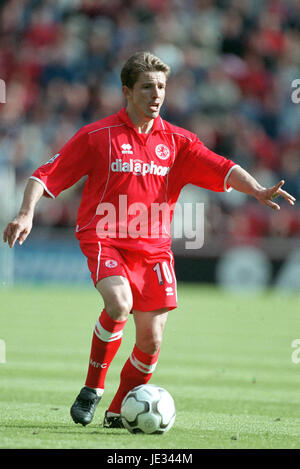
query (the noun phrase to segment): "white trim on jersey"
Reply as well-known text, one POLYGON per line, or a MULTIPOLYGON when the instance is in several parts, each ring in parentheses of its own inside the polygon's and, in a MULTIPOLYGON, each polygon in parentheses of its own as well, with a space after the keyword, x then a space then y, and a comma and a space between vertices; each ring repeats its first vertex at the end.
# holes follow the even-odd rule
POLYGON ((168 180, 170 171, 172 168, 175 162, 176 156, 176 146, 174 136, 175 135, 171 134, 172 135, 173 147, 174 152, 173 150, 174 156, 173 161, 171 165, 167 174, 166 183, 165 200, 167 203, 168 201, 168 180))
POLYGON ((227 173, 224 180, 224 191, 226 192, 230 192, 232 191, 232 187, 229 187, 227 190, 227 182, 229 177, 231 173, 234 168, 239 167, 239 165, 235 164, 237 165, 232 166, 227 173))
POLYGON ((181 134, 177 132, 166 132, 167 136, 168 134, 171 135, 169 134, 174 135, 178 135, 184 138, 186 138, 190 141, 192 142, 193 140, 189 137, 183 134, 181 134))
POLYGON ((54 199, 55 199, 55 197, 48 189, 44 182, 38 178, 34 176, 30 176, 29 179, 31 179, 35 180, 41 184, 46 192, 54 199))
MULTIPOLYGON (((102 201, 106 192, 108 186, 109 178, 110 180, 111 162, 111 133, 110 128, 115 127, 119 127, 127 124, 122 124, 110 126, 109 126, 94 130, 88 133, 90 134, 101 130, 108 129, 109 145, 109 153, 108 158, 109 156, 108 169, 107 178, 105 186, 99 202, 97 206, 97 208, 102 201)), ((77 226, 76 228, 76 232, 79 232, 86 228, 89 224, 93 221, 97 214, 97 209, 94 215, 88 223, 82 227, 77 226)))
POLYGON ((88 132, 88 134, 91 134, 101 130, 108 129, 114 127, 118 127, 126 125, 125 123, 121 124, 115 125, 103 127, 102 128, 96 129, 92 131, 88 132))
POLYGON ((162 118, 161 117, 160 115, 160 119, 163 130, 165 130, 165 126, 162 118))
POLYGON ((102 202, 103 199, 107 189, 109 180, 110 179, 111 163, 111 134, 110 127, 108 128, 109 138, 109 162, 108 173, 106 182, 104 190, 102 194, 102 196, 98 205, 102 202))

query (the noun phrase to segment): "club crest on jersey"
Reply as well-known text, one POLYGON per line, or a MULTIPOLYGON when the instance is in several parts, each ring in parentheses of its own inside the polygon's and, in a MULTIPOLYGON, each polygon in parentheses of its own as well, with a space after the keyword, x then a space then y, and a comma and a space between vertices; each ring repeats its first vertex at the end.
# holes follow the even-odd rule
POLYGON ((165 160, 170 157, 170 152, 169 148, 165 145, 164 144, 160 144, 156 146, 155 151, 155 152, 159 159, 165 160))
POLYGON ((105 266, 109 268, 113 268, 117 266, 118 264, 118 262, 114 260, 108 260, 105 262, 105 266))

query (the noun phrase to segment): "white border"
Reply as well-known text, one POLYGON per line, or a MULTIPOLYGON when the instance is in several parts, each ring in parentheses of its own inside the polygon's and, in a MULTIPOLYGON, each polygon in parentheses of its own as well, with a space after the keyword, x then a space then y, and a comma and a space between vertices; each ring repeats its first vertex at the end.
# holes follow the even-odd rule
POLYGON ((230 192, 232 191, 232 187, 229 187, 227 190, 227 182, 229 177, 231 173, 234 168, 239 167, 239 165, 235 164, 237 165, 232 166, 227 173, 224 180, 224 192, 230 192))
POLYGON ((35 180, 41 184, 46 192, 54 199, 56 198, 48 189, 44 182, 38 178, 34 176, 30 176, 29 179, 31 179, 35 180))
POLYGON ((89 132, 89 134, 93 133, 94 132, 106 129, 108 129, 109 149, 108 160, 108 170, 106 182, 101 198, 96 208, 96 211, 94 215, 85 226, 81 227, 77 224, 76 231, 77 232, 79 232, 86 228, 94 219, 97 215, 97 209, 99 205, 100 204, 101 204, 107 189, 110 177, 111 167, 111 149, 112 145, 111 140, 111 127, 118 127, 126 124, 119 124, 121 125, 110 126, 95 130, 96 131, 89 132))

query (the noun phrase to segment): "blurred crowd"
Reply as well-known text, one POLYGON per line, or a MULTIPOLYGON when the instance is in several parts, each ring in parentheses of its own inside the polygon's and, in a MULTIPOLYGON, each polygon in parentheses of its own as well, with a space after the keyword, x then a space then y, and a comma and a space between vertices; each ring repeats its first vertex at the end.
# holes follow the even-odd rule
MULTIPOLYGON (((286 180, 284 188, 300 200, 300 104, 292 101, 293 81, 300 78, 300 0, 39 0, 1 0, 0 5, 0 78, 5 81, 7 102, 0 105, 0 163, 6 162, 15 168, 18 198, 22 194, 26 180, 36 167, 47 161, 81 126, 116 112, 124 105, 119 76, 122 65, 130 54, 139 50, 150 50, 169 64, 172 70, 162 117, 175 124, 196 132, 205 145, 220 154, 229 157, 249 171, 264 185, 274 184, 281 179, 286 180)), ((227 233, 231 238, 273 236, 291 237, 300 235, 300 212, 298 207, 291 209, 283 202, 279 214, 238 193, 222 195, 198 190, 192 197, 206 203, 206 229, 210 234, 227 233)), ((58 197, 57 201, 43 201, 37 210, 36 224, 62 227, 74 225, 82 187, 80 183, 58 197)))

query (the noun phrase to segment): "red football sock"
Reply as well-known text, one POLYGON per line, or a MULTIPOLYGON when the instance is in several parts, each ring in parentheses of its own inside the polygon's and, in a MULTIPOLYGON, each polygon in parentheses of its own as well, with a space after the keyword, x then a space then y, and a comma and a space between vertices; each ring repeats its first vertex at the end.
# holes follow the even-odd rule
POLYGON ((135 345, 131 355, 125 364, 121 372, 121 376, 120 385, 117 392, 110 405, 108 411, 116 414, 120 414, 121 405, 125 396, 129 391, 131 389, 139 385, 146 384, 150 379, 158 362, 159 350, 154 356, 143 352, 135 345))
POLYGON ((127 320, 121 321, 116 321, 109 316, 104 309, 101 314, 96 324, 94 329, 91 349, 88 372, 85 385, 92 388, 103 389, 104 391, 105 378, 109 367, 121 343, 122 339, 123 329, 127 320))

